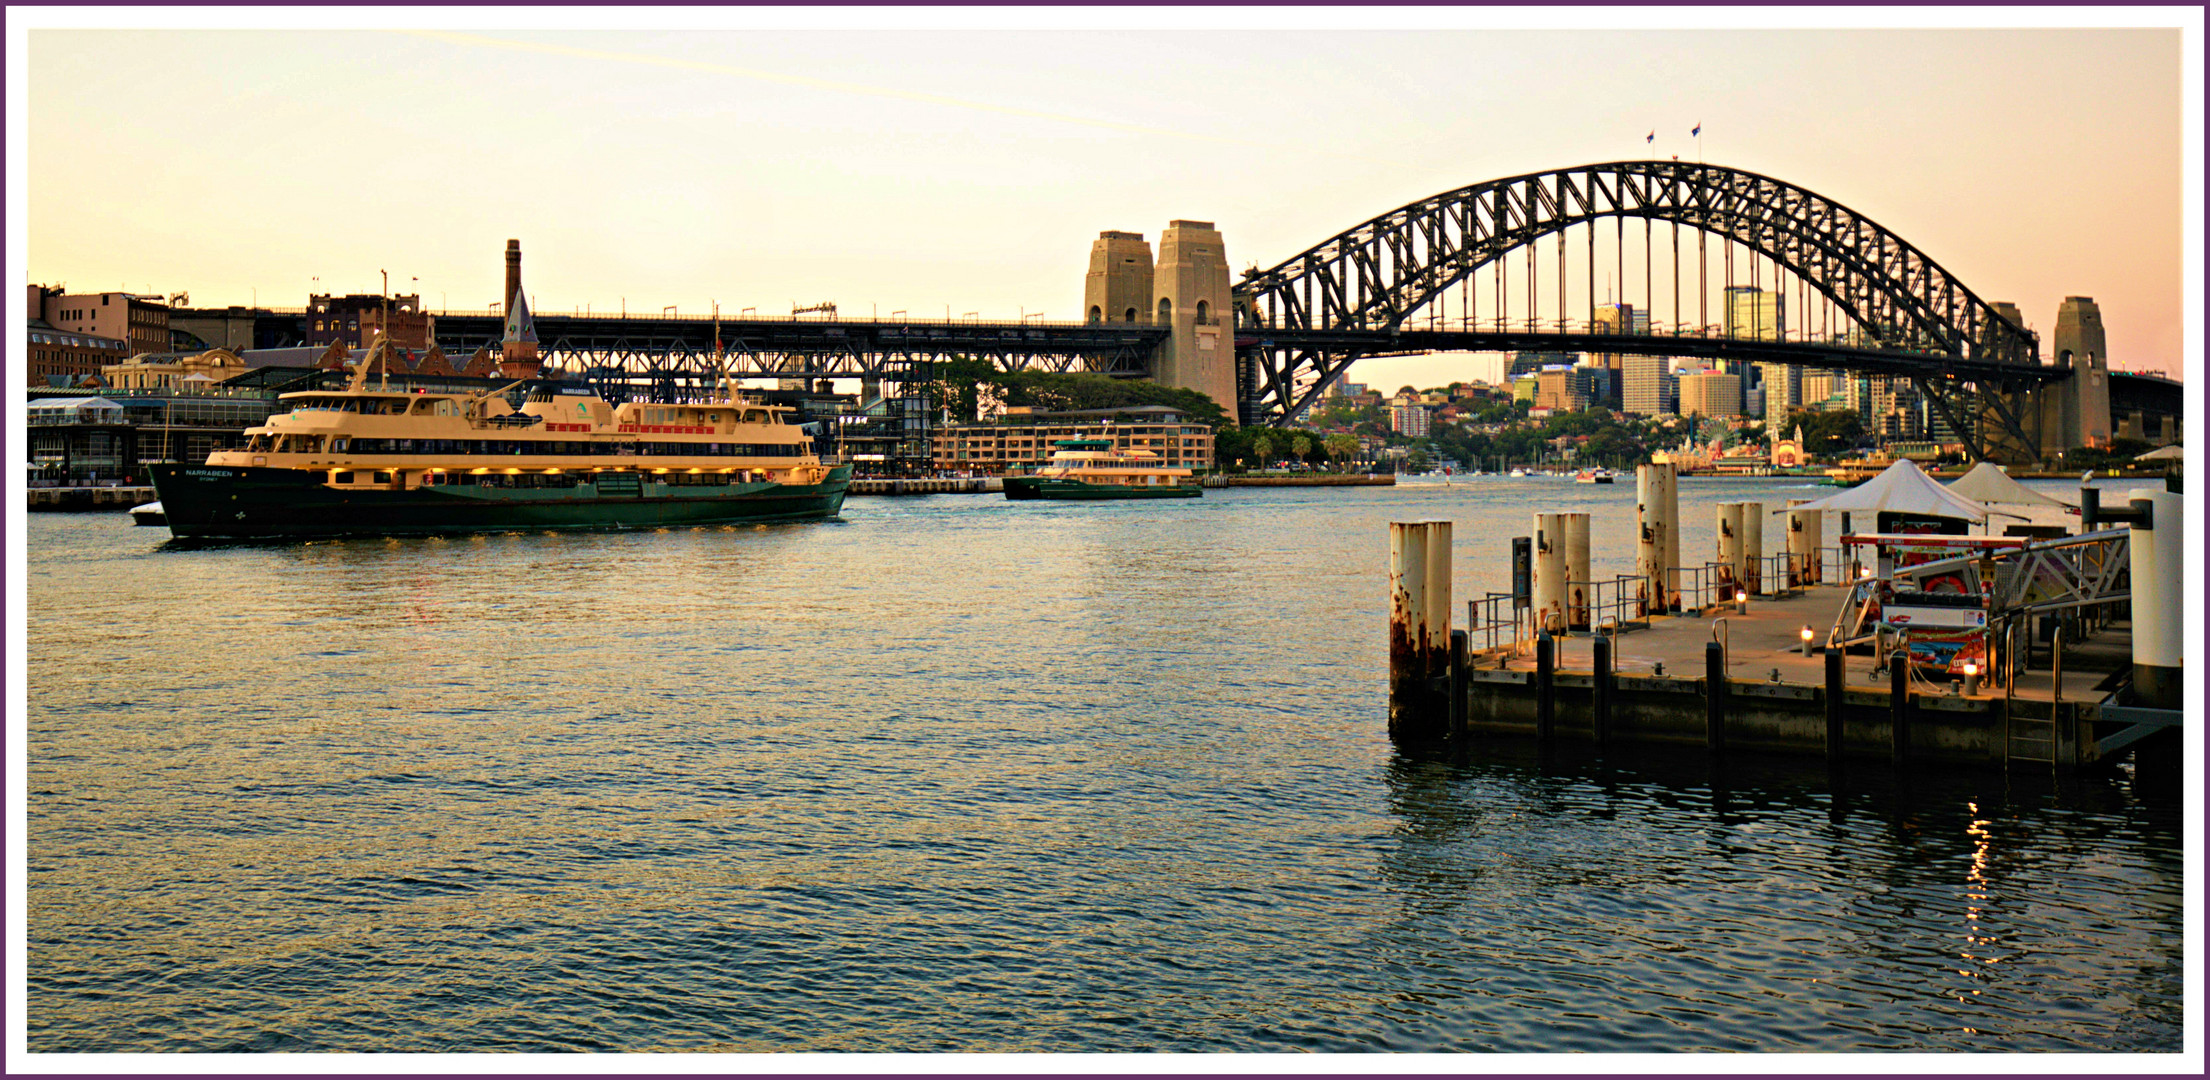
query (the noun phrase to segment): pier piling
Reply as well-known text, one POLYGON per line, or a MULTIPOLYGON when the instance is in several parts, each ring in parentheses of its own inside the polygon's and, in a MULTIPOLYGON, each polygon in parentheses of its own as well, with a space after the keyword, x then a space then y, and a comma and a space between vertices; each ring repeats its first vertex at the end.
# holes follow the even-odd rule
POLYGON ((2174 710, 2183 708, 2182 657, 2184 630, 2184 597, 2183 524, 2184 502, 2180 494, 2154 489, 2134 489, 2127 495, 2137 516, 2129 532, 2130 573, 2134 586, 2131 598, 2132 670, 2135 700, 2141 706, 2174 710))
POLYGON ((1638 540, 1635 574, 1642 582, 1643 615, 1664 614, 1677 608, 1677 597, 1673 596, 1668 570, 1678 562, 1676 525, 1678 514, 1674 466, 1668 462, 1637 466, 1637 522, 1638 540))
POLYGON ((1600 750, 1608 745, 1614 684, 1614 677, 1611 638, 1599 634, 1592 642, 1592 720, 1593 734, 1600 750))
MULTIPOLYGON (((1823 542, 1823 511, 1799 511, 1791 509, 1787 514, 1787 533, 1785 550, 1790 555, 1791 571, 1797 575, 1795 585, 1800 588, 1821 583, 1820 548, 1823 542)), ((1790 500, 1790 506, 1800 505, 1808 500, 1790 500)))
POLYGON ((1838 649, 1831 649, 1824 654, 1824 688, 1825 752, 1830 764, 1839 765, 1843 756, 1843 716, 1846 693, 1844 678, 1844 653, 1838 649))
POLYGON ((1554 730, 1555 706, 1555 641, 1551 634, 1546 631, 1538 634, 1536 641, 1536 724, 1538 741, 1546 746, 1552 741, 1554 730))
POLYGON ((1746 502, 1742 504, 1741 536, 1742 544, 1739 578, 1743 583, 1742 587, 1752 596, 1767 595, 1763 564, 1764 550, 1762 537, 1765 508, 1762 502, 1746 502))
POLYGON ((1532 610, 1533 628, 1539 632, 1557 632, 1565 629, 1565 601, 1566 597, 1564 515, 1556 513, 1535 513, 1534 519, 1535 532, 1532 610))
POLYGON ((1715 509, 1715 529, 1716 545, 1714 560, 1720 566, 1717 599, 1722 603, 1732 600, 1735 589, 1744 581, 1742 572, 1743 550, 1743 514, 1745 503, 1719 503, 1715 509))
POLYGON ((1426 668, 1425 687, 1430 700, 1422 707, 1439 722, 1446 723, 1450 703, 1441 696, 1447 693, 1450 657, 1452 617, 1452 559, 1453 526, 1449 520, 1429 520, 1426 550, 1425 599, 1422 614, 1424 630, 1423 646, 1426 668))
POLYGON ((1893 761, 1899 767, 1907 762, 1909 754, 1909 708, 1910 702, 1909 669, 1910 663, 1907 652, 1899 650, 1890 657, 1891 683, 1890 711, 1893 761))
POLYGON ((1707 748, 1714 753, 1724 751, 1724 717, 1726 693, 1725 652, 1721 644, 1713 640, 1705 645, 1706 736, 1707 748))
POLYGON ((1423 715, 1430 693, 1427 688, 1426 631, 1423 621, 1428 605, 1426 582, 1430 525, 1426 522, 1391 522, 1390 527, 1390 587, 1391 591, 1389 728, 1392 739, 1417 741, 1431 734, 1432 716, 1423 715))
POLYGON ((1468 717, 1467 684, 1468 656, 1468 630, 1451 630, 1450 643, 1448 694, 1448 712, 1449 736, 1454 740, 1462 739, 1467 735, 1468 717))
POLYGON ((1586 513, 1561 513, 1564 538, 1564 569, 1563 576, 1566 592, 1566 626, 1570 631, 1587 632, 1591 626, 1590 592, 1593 587, 1593 576, 1590 558, 1590 515, 1586 513))

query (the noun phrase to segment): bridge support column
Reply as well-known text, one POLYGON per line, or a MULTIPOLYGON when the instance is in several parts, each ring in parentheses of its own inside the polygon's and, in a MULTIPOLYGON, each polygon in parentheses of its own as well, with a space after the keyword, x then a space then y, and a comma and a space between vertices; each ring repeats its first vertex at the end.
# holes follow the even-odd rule
POLYGON ((1158 259, 1152 274, 1156 296, 1150 307, 1157 323, 1171 327, 1172 335, 1159 349, 1154 361, 1154 380, 1160 384, 1199 390, 1231 413, 1239 412, 1234 341, 1234 305, 1230 273, 1221 236, 1211 222, 1176 220, 1162 233, 1158 259))

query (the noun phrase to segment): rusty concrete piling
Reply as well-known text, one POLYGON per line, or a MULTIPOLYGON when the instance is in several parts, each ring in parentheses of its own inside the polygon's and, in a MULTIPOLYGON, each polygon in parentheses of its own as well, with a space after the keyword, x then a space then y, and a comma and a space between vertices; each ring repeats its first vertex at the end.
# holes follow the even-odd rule
POLYGON ((1718 590, 1716 601, 1723 603, 1732 600, 1736 588, 1744 582, 1742 570, 1743 552, 1743 517, 1745 503, 1719 503, 1715 510, 1715 548, 1714 561, 1718 566, 1715 585, 1718 590))
POLYGON ((1390 527, 1390 675, 1389 726, 1392 739, 1416 739, 1422 734, 1420 722, 1426 676, 1425 629, 1427 551, 1429 527, 1426 522, 1391 522, 1390 527))
POLYGON ((1637 549, 1635 574, 1639 582, 1638 595, 1643 616, 1670 612, 1679 606, 1667 571, 1678 564, 1676 527, 1678 512, 1675 467, 1670 463, 1655 463, 1637 466, 1637 549))
POLYGON ((1763 521, 1765 512, 1764 504, 1757 502, 1744 502, 1742 506, 1741 538, 1742 542, 1740 580, 1745 591, 1753 596, 1767 595, 1764 573, 1763 521))
POLYGON ((1561 513, 1564 538, 1564 569, 1566 626, 1570 631, 1585 632, 1591 628, 1593 577, 1590 559, 1590 514, 1584 513, 1561 513))
POLYGON ((1392 739, 1411 742, 1439 741, 1449 729, 1448 682, 1450 672, 1450 522, 1391 522, 1390 527, 1390 691, 1389 724, 1392 739))
POLYGON ((1422 621, 1425 631, 1424 653, 1428 659, 1430 679, 1446 676, 1452 618, 1452 581, 1453 525, 1449 520, 1431 520, 1426 523, 1428 527, 1425 582, 1426 600, 1422 621))
POLYGON ((1791 586, 1798 589, 1821 583, 1820 547, 1823 542, 1823 511, 1800 511, 1792 508, 1808 500, 1790 500, 1786 520, 1785 551, 1790 557, 1791 586))

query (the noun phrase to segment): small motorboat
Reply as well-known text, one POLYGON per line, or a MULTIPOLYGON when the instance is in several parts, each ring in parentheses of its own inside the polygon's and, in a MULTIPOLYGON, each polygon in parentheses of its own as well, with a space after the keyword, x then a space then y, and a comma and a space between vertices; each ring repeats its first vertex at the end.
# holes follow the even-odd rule
POLYGON ((128 511, 136 526, 161 526, 167 523, 162 503, 158 500, 133 507, 128 511))
POLYGON ((1576 483, 1601 484, 1614 484, 1615 476, 1612 472, 1602 469, 1591 469, 1578 472, 1574 478, 1576 483))

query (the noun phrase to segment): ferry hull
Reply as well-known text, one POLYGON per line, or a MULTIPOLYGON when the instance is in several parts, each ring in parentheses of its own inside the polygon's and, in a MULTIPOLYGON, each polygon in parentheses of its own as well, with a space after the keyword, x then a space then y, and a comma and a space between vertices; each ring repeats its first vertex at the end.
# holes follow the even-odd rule
POLYGON ((632 529, 833 518, 840 512, 852 467, 835 466, 821 484, 799 486, 763 482, 719 487, 673 486, 650 482, 632 485, 626 493, 601 493, 597 483, 550 489, 441 486, 403 490, 343 489, 327 486, 320 471, 212 466, 158 465, 149 468, 172 535, 181 539, 251 540, 420 535, 560 529, 632 529))
POLYGON ((1201 498, 1202 488, 1196 485, 1100 485, 1064 479, 1032 477, 1008 477, 1003 481, 1006 498, 1010 500, 1109 500, 1163 498, 1201 498))

